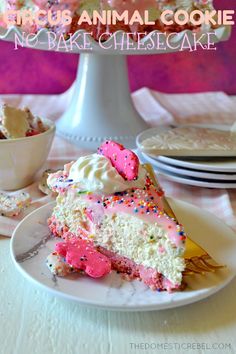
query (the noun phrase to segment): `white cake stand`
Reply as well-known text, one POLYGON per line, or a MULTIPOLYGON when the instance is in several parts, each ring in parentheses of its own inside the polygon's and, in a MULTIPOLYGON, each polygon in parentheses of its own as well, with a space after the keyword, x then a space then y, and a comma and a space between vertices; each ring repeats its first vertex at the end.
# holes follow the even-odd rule
MULTIPOLYGON (((69 47, 69 41, 66 42, 67 45, 63 47, 50 49, 56 51, 76 53, 80 54, 80 60, 73 98, 68 109, 62 117, 58 120, 57 127, 57 134, 69 140, 82 148, 91 149, 96 149, 100 143, 106 139, 112 139, 120 142, 131 148, 135 148, 135 138, 138 133, 147 128, 147 124, 142 119, 134 108, 130 94, 127 71, 126 59, 126 55, 137 55, 158 54, 177 51, 174 49, 152 49, 152 41, 159 31, 154 31, 142 39, 142 48, 135 42, 129 39, 130 47, 128 50, 123 48, 115 49, 114 38, 110 38, 104 45, 106 49, 102 48, 90 35, 87 40, 90 49, 84 50, 77 47, 82 44, 82 39, 77 41, 77 43, 69 47)), ((48 45, 48 34, 47 30, 41 30, 38 34, 32 37, 24 46, 44 50, 49 50, 48 45)), ((13 27, 8 30, 0 29, 0 39, 10 41, 14 41, 16 36, 24 42, 24 37, 20 29, 13 27)), ((215 30, 215 43, 220 41, 227 40, 230 34, 230 27, 223 26, 215 30)), ((192 31, 184 31, 173 36, 170 41, 170 45, 174 47, 181 43, 183 36, 187 33, 192 45, 194 40, 192 31)), ((121 30, 116 33, 116 38, 119 44, 125 34, 121 30)), ((81 29, 73 35, 74 39, 85 32, 81 29)), ((207 32, 202 31, 197 34, 198 37, 207 32)), ((167 44, 164 40, 161 48, 167 44)), ((206 44, 206 39, 201 44, 206 44)), ((125 46, 128 41, 123 41, 125 46)))

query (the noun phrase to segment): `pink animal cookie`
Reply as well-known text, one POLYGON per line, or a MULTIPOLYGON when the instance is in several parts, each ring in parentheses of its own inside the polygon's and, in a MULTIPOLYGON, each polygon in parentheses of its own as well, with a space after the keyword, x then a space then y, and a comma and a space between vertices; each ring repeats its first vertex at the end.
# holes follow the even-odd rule
POLYGON ((92 242, 87 240, 81 239, 73 238, 64 242, 56 243, 55 250, 60 256, 65 257, 66 262, 74 268, 78 270, 82 270, 91 277, 98 278, 107 275, 111 270, 111 263, 109 259, 95 249, 92 242))
POLYGON ((109 158, 112 164, 116 169, 121 176, 126 180, 130 181, 138 179, 139 164, 139 160, 135 153, 130 150, 124 148, 124 146, 116 142, 112 141, 105 141, 98 149, 98 154, 104 155, 105 157, 109 158))

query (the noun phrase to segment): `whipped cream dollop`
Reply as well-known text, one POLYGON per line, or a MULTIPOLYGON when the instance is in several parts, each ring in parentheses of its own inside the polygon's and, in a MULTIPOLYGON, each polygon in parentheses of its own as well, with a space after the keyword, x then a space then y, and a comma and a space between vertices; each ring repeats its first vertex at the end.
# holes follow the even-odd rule
POLYGON ((139 166, 139 175, 137 180, 131 181, 126 181, 117 171, 112 165, 110 160, 106 157, 95 153, 87 156, 81 157, 71 166, 69 173, 68 179, 70 182, 81 190, 98 193, 107 194, 111 194, 117 192, 121 192, 126 190, 130 188, 144 188, 145 182, 146 170, 141 166, 139 166))

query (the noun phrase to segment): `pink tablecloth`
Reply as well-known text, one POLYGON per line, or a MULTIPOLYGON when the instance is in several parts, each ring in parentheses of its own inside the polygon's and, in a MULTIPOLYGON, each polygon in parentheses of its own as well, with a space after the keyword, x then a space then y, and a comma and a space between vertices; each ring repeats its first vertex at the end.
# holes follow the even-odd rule
MULTIPOLYGON (((230 124, 234 122, 236 117, 236 100, 228 96, 221 92, 212 93, 175 95, 163 94, 149 90, 145 88, 133 93, 134 104, 143 118, 152 126, 165 123, 175 122, 180 123, 193 122, 197 123, 202 122, 213 123, 230 124)), ((178 198, 196 205, 202 208, 206 209, 215 214, 231 226, 236 229, 236 219, 235 215, 236 207, 236 190, 210 189, 189 186, 168 181, 165 177, 160 177, 159 179, 167 194, 173 197, 178 198)), ((70 90, 61 95, 47 96, 40 95, 38 96, 27 95, 21 96, 10 95, 6 96, 0 96, 0 103, 5 102, 21 106, 29 106, 35 114, 55 120, 58 119, 69 104, 73 90, 73 85, 70 90)), ((73 160, 86 153, 63 139, 56 137, 53 144, 47 163, 43 168, 58 168, 62 167, 64 163, 73 160)), ((50 197, 44 195, 37 189, 37 180, 34 184, 25 189, 30 193, 33 200, 32 205, 23 213, 17 217, 11 218, 0 216, 0 235, 11 236, 14 229, 21 219, 30 212, 50 201, 50 197)))

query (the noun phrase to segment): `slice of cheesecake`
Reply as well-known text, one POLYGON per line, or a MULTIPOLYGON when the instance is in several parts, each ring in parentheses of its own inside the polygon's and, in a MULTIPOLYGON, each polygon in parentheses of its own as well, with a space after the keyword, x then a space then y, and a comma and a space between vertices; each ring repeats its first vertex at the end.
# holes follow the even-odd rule
MULTIPOLYGON (((97 251, 101 253, 110 260, 112 269, 120 273, 128 279, 140 279, 153 290, 172 290, 181 288, 182 276, 185 266, 183 255, 185 250, 185 242, 186 236, 182 227, 175 219, 170 217, 165 213, 163 205, 164 193, 151 177, 147 169, 139 163, 137 156, 131 151, 124 149, 123 146, 109 140, 100 147, 97 153, 82 157, 66 166, 64 170, 50 175, 48 179, 48 184, 51 189, 58 193, 57 203, 49 220, 49 228, 54 235, 64 238, 68 243, 68 235, 73 238, 81 238, 92 242, 97 251)), ((54 252, 58 264, 58 255, 54 252)), ((53 263, 52 256, 49 263, 53 263)))

